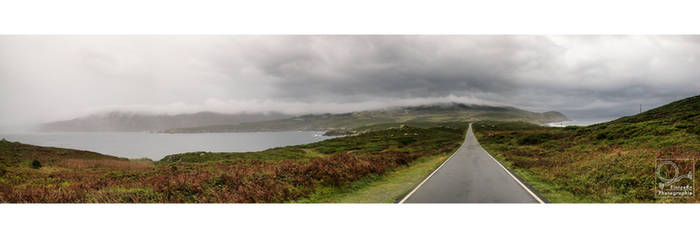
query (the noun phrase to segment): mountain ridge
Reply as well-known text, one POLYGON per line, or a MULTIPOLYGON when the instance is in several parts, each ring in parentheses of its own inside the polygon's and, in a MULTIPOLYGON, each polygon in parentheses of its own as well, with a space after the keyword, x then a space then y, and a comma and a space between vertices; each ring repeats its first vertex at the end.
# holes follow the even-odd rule
POLYGON ((235 124, 245 122, 272 120, 291 117, 291 115, 273 112, 269 113, 247 113, 229 114, 206 111, 171 115, 165 114, 154 114, 123 111, 111 111, 109 112, 93 114, 68 120, 58 121, 41 124, 38 128, 42 131, 53 132, 61 131, 66 132, 107 132, 105 131, 119 132, 156 131, 179 127, 193 127, 224 123, 235 124))
POLYGON ((527 111, 510 106, 494 106, 451 102, 449 103, 442 103, 400 107, 375 110, 369 110, 335 114, 326 113, 322 114, 307 114, 289 118, 268 121, 246 122, 233 125, 224 124, 185 128, 174 128, 160 131, 164 133, 199 133, 224 132, 282 131, 299 130, 303 131, 314 130, 323 131, 340 129, 345 130, 354 128, 387 123, 422 122, 449 122, 483 120, 520 120, 540 124, 570 120, 565 115, 559 112, 551 111, 540 113, 527 111))

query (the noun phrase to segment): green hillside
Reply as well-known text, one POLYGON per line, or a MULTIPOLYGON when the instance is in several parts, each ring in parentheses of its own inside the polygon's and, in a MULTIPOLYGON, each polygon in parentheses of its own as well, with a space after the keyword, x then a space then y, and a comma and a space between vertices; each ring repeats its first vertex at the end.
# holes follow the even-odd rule
POLYGON ((50 147, 45 147, 29 145, 16 142, 11 142, 4 139, 0 139, 0 169, 11 167, 31 167, 32 162, 35 160, 41 164, 45 165, 49 165, 67 160, 75 159, 86 160, 109 160, 128 161, 127 159, 101 154, 93 152, 69 149, 50 147))
POLYGON ((463 140, 466 124, 455 124, 457 127, 439 126, 428 128, 401 127, 366 133, 361 135, 341 137, 304 145, 280 147, 257 152, 233 153, 218 153, 196 152, 171 155, 158 162, 147 160, 129 160, 85 151, 35 146, 0 140, 0 202, 66 203, 187 203, 204 202, 208 203, 255 202, 392 202, 410 190, 459 147, 463 140), (361 191, 381 191, 381 193, 357 193, 361 191))
POLYGON ((675 158, 700 159, 700 95, 681 100, 635 115, 620 118, 616 120, 584 127, 573 126, 562 128, 541 127, 536 125, 516 126, 512 123, 491 121, 479 122, 474 125, 476 134, 483 146, 491 153, 513 169, 550 200, 556 202, 696 202, 696 198, 656 198, 655 193, 655 159, 660 158, 675 158))
POLYGON ((162 132, 169 133, 191 133, 216 132, 276 131, 307 130, 330 131, 328 130, 355 131, 359 128, 367 128, 377 125, 391 123, 410 123, 414 124, 444 122, 461 122, 479 120, 525 121, 538 124, 568 120, 563 114, 556 112, 535 113, 511 107, 496 106, 471 105, 456 103, 439 104, 398 108, 383 110, 366 111, 338 114, 305 115, 286 119, 225 125, 218 125, 199 127, 171 129, 162 132))

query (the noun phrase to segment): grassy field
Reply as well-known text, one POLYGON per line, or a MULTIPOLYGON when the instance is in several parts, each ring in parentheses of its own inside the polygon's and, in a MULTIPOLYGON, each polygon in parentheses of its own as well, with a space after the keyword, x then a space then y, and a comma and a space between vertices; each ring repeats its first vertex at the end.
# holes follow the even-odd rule
MULTIPOLYGON (((473 124, 476 136, 484 148, 514 171, 552 202, 697 202, 696 198, 659 198, 655 197, 656 175, 655 159, 660 158, 675 158, 700 159, 700 95, 682 100, 633 116, 624 117, 613 121, 584 127, 573 126, 562 128, 542 127, 526 123, 484 121, 473 124)), ((695 177, 700 171, 696 169, 695 177)))
POLYGON ((64 203, 87 202, 115 203, 130 202, 142 203, 259 202, 342 202, 364 191, 381 187, 389 193, 361 200, 369 202, 386 202, 399 196, 425 176, 431 167, 462 144, 466 123, 450 127, 417 128, 406 126, 370 132, 355 136, 341 137, 304 145, 275 148, 259 152, 237 153, 218 153, 196 152, 171 155, 158 162, 146 160, 130 160, 84 151, 26 145, 14 142, 0 141, 0 202, 64 203), (333 199, 342 195, 346 198, 333 199))

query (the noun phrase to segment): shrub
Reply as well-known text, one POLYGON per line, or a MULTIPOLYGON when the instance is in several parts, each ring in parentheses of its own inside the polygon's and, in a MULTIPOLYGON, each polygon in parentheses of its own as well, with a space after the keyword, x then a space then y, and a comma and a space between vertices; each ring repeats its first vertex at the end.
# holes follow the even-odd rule
MULTIPOLYGON (((167 161, 149 162, 109 159, 86 159, 68 158, 49 160, 54 153, 46 157, 35 155, 22 162, 23 167, 41 168, 41 163, 33 158, 47 158, 42 161, 51 161, 51 168, 59 168, 49 173, 12 170, 8 169, 6 175, 0 177, 0 202, 49 202, 53 203, 76 202, 94 202, 109 203, 118 202, 139 203, 162 202, 176 203, 191 202, 284 202, 298 200, 325 186, 345 188, 353 182, 371 176, 379 176, 398 167, 407 165, 421 157, 449 152, 457 148, 462 140, 463 131, 441 128, 425 129, 405 128, 400 131, 396 129, 373 132, 361 135, 337 138, 300 146, 276 148, 260 152, 230 153, 205 153, 203 158, 200 152, 180 154, 166 157, 167 161), (335 153, 323 153, 324 148, 335 153), (399 143, 410 144, 396 148, 399 143)), ((0 173, 3 165, 0 160, 0 173)))
POLYGON ((677 129, 682 129, 693 128, 695 125, 691 123, 687 122, 682 122, 675 124, 674 128, 675 127, 677 129))
POLYGON ((500 144, 505 143, 506 137, 505 135, 501 134, 497 134, 492 137, 494 143, 498 143, 500 144))
POLYGON ((693 128, 689 128, 687 129, 688 133, 699 135, 700 135, 700 125, 698 125, 693 128))
POLYGON ((608 138, 608 133, 606 132, 600 132, 602 133, 598 133, 596 136, 596 139, 599 140, 604 140, 608 138))
POLYGON ((580 126, 567 126, 562 129, 564 130, 569 131, 571 131, 569 130, 574 131, 578 130, 583 127, 580 126))
POLYGON ((31 164, 31 167, 34 169, 38 169, 42 167, 42 164, 37 160, 33 160, 31 164))
POLYGON ((91 202, 104 203, 155 203, 161 201, 161 195, 147 188, 134 188, 112 187, 108 188, 94 192, 88 196, 87 201, 91 202))
POLYGON ((412 138, 404 137, 402 138, 400 138, 396 140, 402 144, 402 145, 406 145, 416 142, 416 140, 412 138))
POLYGON ((533 145, 540 144, 552 138, 552 135, 547 133, 536 133, 525 136, 524 138, 519 139, 518 143, 522 145, 533 145))

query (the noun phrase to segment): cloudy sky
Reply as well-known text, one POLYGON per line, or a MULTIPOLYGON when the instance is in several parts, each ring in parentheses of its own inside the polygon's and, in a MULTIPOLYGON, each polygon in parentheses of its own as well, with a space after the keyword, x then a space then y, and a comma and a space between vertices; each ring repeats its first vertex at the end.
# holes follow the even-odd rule
POLYGON ((509 105, 533 111, 559 110, 575 120, 604 120, 636 113, 642 103, 646 109, 700 93, 700 37, 678 36, 0 36, 0 126, 20 125, 72 118, 89 114, 115 110, 167 113, 207 111, 228 112, 257 112, 276 111, 291 113, 345 112, 394 106, 453 101, 469 103, 509 105))

